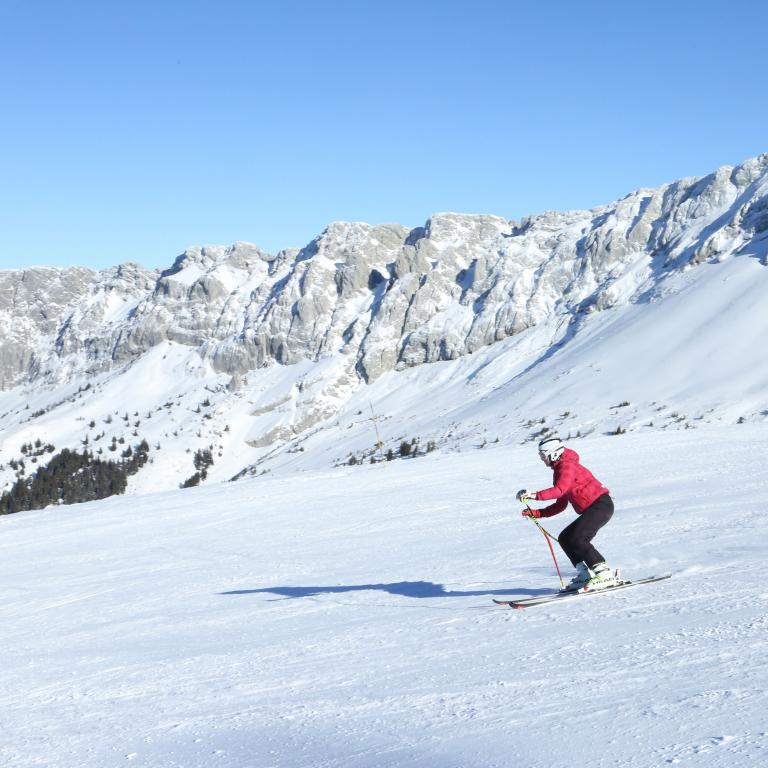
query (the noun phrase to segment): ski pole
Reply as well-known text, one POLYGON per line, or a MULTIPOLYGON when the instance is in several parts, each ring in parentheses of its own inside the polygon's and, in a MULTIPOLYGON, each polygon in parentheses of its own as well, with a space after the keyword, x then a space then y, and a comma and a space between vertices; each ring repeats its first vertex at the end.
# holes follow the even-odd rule
MULTIPOLYGON (((565 584, 560 571, 559 567, 552 544, 552 540, 557 541, 557 538, 553 536, 542 527, 537 518, 532 516, 528 516, 530 520, 532 520, 543 534, 548 545, 551 553, 561 585, 562 589, 565 589, 565 584)), ((524 502, 527 509, 531 510, 530 505, 526 502, 524 502)))
POLYGON ((548 532, 538 521, 538 519, 532 517, 531 520, 536 524, 539 529, 548 539, 559 543, 559 539, 548 532))

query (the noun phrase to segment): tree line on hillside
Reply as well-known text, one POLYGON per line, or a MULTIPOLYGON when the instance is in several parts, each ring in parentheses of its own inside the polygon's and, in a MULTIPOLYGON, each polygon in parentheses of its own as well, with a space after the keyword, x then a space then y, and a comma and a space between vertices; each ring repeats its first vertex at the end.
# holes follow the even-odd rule
POLYGON ((45 467, 41 467, 29 478, 19 478, 10 490, 0 497, 0 515, 47 507, 52 504, 70 504, 96 500, 125 492, 128 478, 144 466, 148 460, 149 446, 143 439, 133 450, 124 452, 122 461, 100 459, 87 450, 81 453, 66 448, 53 457, 45 467))
POLYGON ((193 460, 194 465, 197 471, 180 485, 181 488, 188 488, 198 486, 201 482, 207 479, 208 470, 214 463, 212 451, 209 447, 208 449, 201 449, 195 452, 193 460))
POLYGON ((379 444, 373 448, 363 452, 360 456, 351 453, 345 464, 352 465, 363 464, 367 462, 373 464, 383 461, 392 461, 398 458, 413 458, 431 453, 438 448, 434 440, 429 440, 425 449, 419 450, 419 437, 414 437, 410 441, 403 439, 400 443, 397 449, 390 448, 383 452, 383 445, 379 444))

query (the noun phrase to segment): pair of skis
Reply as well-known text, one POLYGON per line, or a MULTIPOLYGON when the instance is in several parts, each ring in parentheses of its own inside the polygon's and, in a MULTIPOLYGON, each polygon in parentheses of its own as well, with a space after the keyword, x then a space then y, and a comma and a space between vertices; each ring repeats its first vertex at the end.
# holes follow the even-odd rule
POLYGON ((494 603, 516 609, 521 609, 555 602, 572 598, 609 593, 619 590, 643 584, 653 583, 671 578, 671 573, 660 576, 654 576, 633 580, 622 580, 613 585, 599 589, 590 589, 586 587, 578 590, 564 590, 532 597, 506 600, 493 599, 494 603))

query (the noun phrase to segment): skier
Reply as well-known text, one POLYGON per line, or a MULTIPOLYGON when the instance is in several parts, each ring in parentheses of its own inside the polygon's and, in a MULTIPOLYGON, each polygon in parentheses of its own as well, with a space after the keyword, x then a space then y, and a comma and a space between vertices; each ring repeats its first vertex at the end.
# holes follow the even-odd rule
POLYGON ((548 517, 561 513, 571 503, 578 515, 577 519, 566 527, 559 535, 558 541, 566 555, 577 569, 577 573, 565 589, 571 591, 586 587, 592 590, 615 585, 617 581, 614 573, 591 542, 597 533, 613 516, 614 506, 608 490, 580 463, 578 453, 564 446, 559 437, 551 436, 539 442, 539 456, 545 464, 554 470, 553 487, 535 493, 524 489, 518 492, 517 499, 525 503, 533 500, 542 501, 556 499, 555 503, 540 510, 527 508, 521 514, 532 518, 548 517))

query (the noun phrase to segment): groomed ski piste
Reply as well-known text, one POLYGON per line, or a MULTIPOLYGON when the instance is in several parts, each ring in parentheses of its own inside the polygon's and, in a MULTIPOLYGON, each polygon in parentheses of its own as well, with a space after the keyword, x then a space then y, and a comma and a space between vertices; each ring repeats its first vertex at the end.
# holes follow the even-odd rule
MULTIPOLYGON (((531 444, 428 456, 414 460, 263 477, 234 483, 15 514, 0 519, 3 570, 0 681, 0 764, 5 768, 108 768, 127 765, 157 768, 491 768, 654 767, 668 765, 722 768, 768 765, 768 585, 768 491, 764 474, 768 434, 763 424, 588 437, 574 447, 613 493, 618 512, 595 542, 626 579, 669 571, 667 582, 520 612, 492 605, 493 596, 532 596, 558 588, 554 566, 541 533, 521 516, 513 495, 519 487, 546 487, 551 477, 531 444)), ((555 533, 574 517, 568 512, 547 521, 555 533)))

